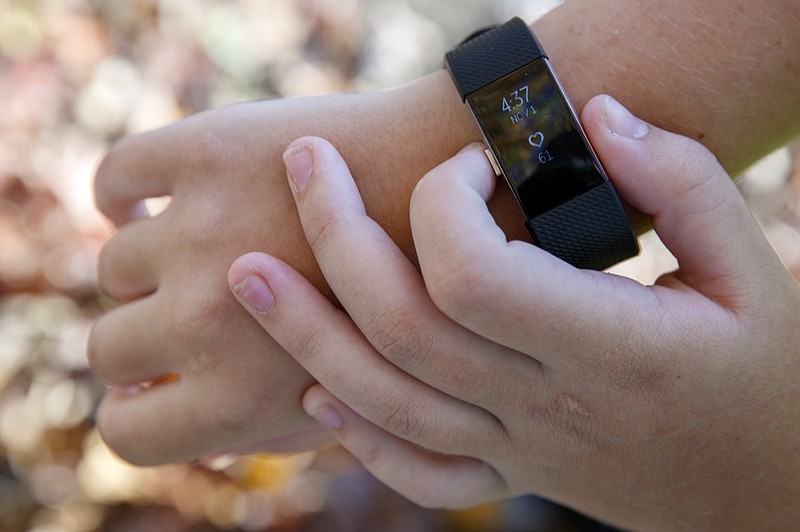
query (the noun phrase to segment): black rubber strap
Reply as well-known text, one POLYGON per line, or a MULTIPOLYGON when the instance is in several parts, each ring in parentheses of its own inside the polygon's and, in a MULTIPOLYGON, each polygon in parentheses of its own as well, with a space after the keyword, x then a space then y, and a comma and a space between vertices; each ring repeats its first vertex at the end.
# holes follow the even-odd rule
POLYGON ((555 256, 579 268, 585 269, 602 270, 639 253, 638 245, 633 235, 622 205, 611 183, 607 182, 527 222, 527 226, 537 244, 555 256))
POLYGON ((540 45, 524 21, 516 17, 501 25, 475 32, 457 47, 446 54, 445 61, 463 101, 472 93, 539 58, 546 57, 540 45))
MULTIPOLYGON (((606 182, 526 222, 536 244, 561 259, 579 268, 602 270, 637 254, 639 250, 638 243, 632 231, 623 207, 611 183, 606 182)), ((516 17, 504 24, 476 32, 445 56, 445 63, 463 100, 495 81, 547 55, 524 21, 516 17)))

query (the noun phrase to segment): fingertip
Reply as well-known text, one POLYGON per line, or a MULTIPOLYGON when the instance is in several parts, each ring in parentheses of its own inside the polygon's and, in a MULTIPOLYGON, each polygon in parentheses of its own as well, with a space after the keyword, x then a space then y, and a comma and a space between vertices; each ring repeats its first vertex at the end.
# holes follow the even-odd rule
POLYGON ((301 193, 312 176, 319 173, 328 174, 345 172, 349 173, 346 163, 336 148, 330 142, 323 138, 314 136, 303 136, 291 142, 282 155, 290 184, 295 194, 301 193))
POLYGON ((715 159, 705 147, 685 137, 658 128, 637 117, 622 104, 611 96, 603 94, 593 97, 585 106, 581 116, 583 127, 598 156, 622 197, 634 207, 649 215, 656 215, 669 204, 666 200, 677 195, 678 188, 686 181, 696 182, 696 177, 715 173, 719 166, 715 159))
POLYGON ((284 152, 284 158, 286 154, 292 151, 303 147, 308 146, 314 147, 320 142, 324 142, 326 141, 320 137, 307 135, 296 138, 287 147, 284 152))
POLYGON ((438 173, 434 168, 434 176, 438 175, 440 178, 460 180, 478 192, 478 193, 486 203, 492 197, 496 183, 496 175, 489 158, 486 145, 475 142, 467 145, 451 159, 440 165, 438 173))
POLYGON ((267 260, 269 256, 260 252, 250 252, 240 256, 234 260, 229 268, 227 277, 229 288, 235 292, 235 288, 239 285, 250 275, 259 270, 258 265, 263 263, 267 260))
POLYGON ((282 155, 284 163, 288 164, 291 159, 298 153, 308 152, 312 155, 313 163, 315 170, 318 165, 326 168, 333 164, 340 164, 344 162, 343 158, 336 147, 329 141, 322 137, 308 135, 297 138, 289 144, 282 155))
POLYGON ((316 141, 313 137, 304 137, 295 141, 283 152, 282 157, 290 184, 293 190, 296 194, 302 192, 311 176, 314 169, 314 165, 316 141))
POLYGON ((493 497, 503 487, 494 470, 478 459, 427 451, 424 446, 404 440, 371 423, 339 400, 319 384, 314 384, 306 392, 303 398, 303 407, 310 416, 318 420, 334 438, 383 483, 418 504, 428 507, 448 507, 452 508, 471 506, 493 497))
POLYGON ((104 155, 95 169, 93 187, 95 207, 118 227, 147 216, 143 201, 148 198, 171 196, 179 173, 174 171, 175 154, 178 150, 164 148, 174 142, 164 142, 162 129, 151 132, 125 137, 115 142, 104 155))
POLYGON ((281 283, 281 276, 277 274, 276 261, 271 257, 263 253, 252 252, 237 258, 229 269, 228 276, 228 285, 236 299, 250 312, 262 316, 270 314, 275 305, 276 299, 272 285, 276 282, 281 283))
POLYGON ((653 225, 658 235, 680 264, 682 272, 690 272, 692 279, 717 280, 713 284, 720 293, 747 277, 743 267, 747 261, 743 260, 750 252, 742 243, 749 241, 756 246, 761 246, 760 232, 748 212, 746 206, 732 181, 712 152, 695 140, 645 123, 611 97, 603 95, 590 100, 583 112, 584 127, 591 142, 621 197, 633 207, 652 217, 653 225))
POLYGON ((503 253, 508 240, 491 213, 487 204, 494 192, 496 183, 495 174, 481 144, 474 143, 467 146, 454 156, 432 170, 422 178, 413 191, 410 206, 410 225, 421 269, 429 290, 431 283, 436 284, 436 279, 448 276, 454 265, 470 264, 470 269, 479 264, 483 264, 503 253))
POLYGON ((303 408, 308 415, 316 420, 324 427, 329 430, 334 431, 342 428, 344 424, 344 419, 342 413, 342 403, 340 402, 320 384, 315 384, 305 393, 302 402, 303 408))
POLYGON ((581 123, 584 129, 587 133, 594 132, 599 129, 606 130, 604 122, 604 115, 603 110, 606 98, 610 98, 610 96, 605 94, 601 94, 593 97, 586 103, 580 115, 581 123))
POLYGON ((471 142, 463 147, 457 152, 455 156, 459 156, 463 154, 469 154, 477 152, 483 152, 487 149, 485 144, 478 142, 471 142))
POLYGON ((452 157, 431 170, 421 178, 413 190, 410 204, 412 213, 421 206, 427 210, 429 206, 436 209, 447 204, 448 198, 453 199, 455 191, 465 186, 477 193, 481 200, 481 204, 485 210, 485 204, 493 195, 496 183, 495 174, 485 151, 485 146, 480 143, 471 143, 464 147, 452 157))
POLYGON ((310 218, 304 213, 319 215, 320 221, 334 215, 351 213, 362 214, 364 209, 360 194, 346 161, 333 144, 321 137, 305 136, 292 142, 284 153, 283 158, 292 192, 305 229, 310 218))
POLYGON ((341 156, 335 146, 325 138, 316 136, 306 135, 296 139, 289 144, 282 155, 283 160, 285 164, 295 153, 306 151, 313 155, 313 162, 315 166, 321 164, 329 164, 331 154, 341 160, 341 156))

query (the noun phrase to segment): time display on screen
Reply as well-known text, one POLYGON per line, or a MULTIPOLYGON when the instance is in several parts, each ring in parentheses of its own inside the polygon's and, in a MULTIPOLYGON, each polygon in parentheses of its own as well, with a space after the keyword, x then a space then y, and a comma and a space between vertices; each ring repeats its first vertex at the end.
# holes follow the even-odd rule
POLYGON ((607 179, 557 81, 546 58, 541 58, 498 80, 468 97, 468 101, 505 175, 530 219, 571 199, 596 186, 604 183, 607 179))

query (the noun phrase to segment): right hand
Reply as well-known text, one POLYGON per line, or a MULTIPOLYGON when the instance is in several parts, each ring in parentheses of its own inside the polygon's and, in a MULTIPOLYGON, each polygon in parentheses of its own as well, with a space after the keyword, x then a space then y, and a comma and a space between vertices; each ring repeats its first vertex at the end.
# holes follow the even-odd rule
POLYGON ((422 275, 416 271, 366 212, 343 159, 330 144, 319 138, 298 139, 286 154, 302 224, 323 272, 348 314, 334 307, 288 265, 264 253, 250 253, 235 261, 229 273, 229 286, 254 318, 320 382, 305 394, 304 405, 374 475, 418 504, 456 508, 532 491, 624 527, 649 530, 796 529, 800 518, 800 445, 800 351, 800 289, 771 249, 728 176, 712 155, 697 143, 640 122, 607 96, 590 100, 582 113, 586 131, 622 197, 652 217, 655 229, 680 265, 650 286, 601 272, 579 270, 524 242, 508 241, 485 207, 496 179, 481 149, 472 146, 427 174, 415 189, 410 214, 422 275))
POLYGON ((440 71, 411 85, 389 92, 302 98, 242 104, 196 115, 160 130, 124 139, 110 150, 97 172, 96 191, 98 208, 121 229, 103 250, 99 265, 99 282, 109 296, 124 303, 98 320, 88 343, 92 371, 112 386, 101 407, 97 423, 108 444, 126 460, 143 465, 190 460, 220 450, 253 450, 290 451, 314 445, 329 438, 302 410, 299 399, 312 380, 237 304, 225 284, 227 268, 236 257, 250 250, 266 250, 293 265, 325 292, 326 287, 303 235, 289 189, 281 156, 292 139, 311 132, 333 138, 349 158, 357 175, 370 175, 370 181, 360 181, 367 203, 375 206, 374 215, 405 250, 412 249, 407 219, 408 200, 418 177, 478 134, 445 73, 440 71), (171 195, 170 207, 156 217, 145 216, 142 199, 171 195), (443 124, 453 126, 449 136, 435 129, 443 124), (143 387, 139 384, 161 380, 162 384, 143 387))

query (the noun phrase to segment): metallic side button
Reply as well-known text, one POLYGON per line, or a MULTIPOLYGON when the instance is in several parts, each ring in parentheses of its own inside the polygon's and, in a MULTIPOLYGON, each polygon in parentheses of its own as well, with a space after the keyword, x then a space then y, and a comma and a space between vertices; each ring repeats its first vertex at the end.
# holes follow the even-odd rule
POLYGON ((484 151, 497 177, 503 176, 499 165, 490 149, 486 148, 484 151))

